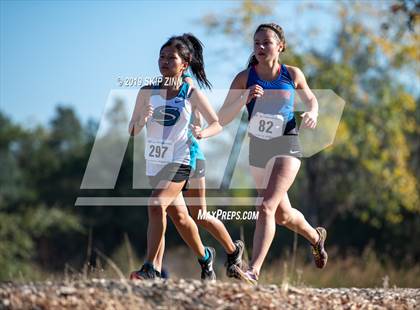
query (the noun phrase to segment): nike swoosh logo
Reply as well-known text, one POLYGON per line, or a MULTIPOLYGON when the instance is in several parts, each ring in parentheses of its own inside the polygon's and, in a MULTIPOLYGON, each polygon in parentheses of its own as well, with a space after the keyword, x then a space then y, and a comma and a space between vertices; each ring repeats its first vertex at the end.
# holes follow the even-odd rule
POLYGON ((299 153, 299 151, 296 151, 290 150, 291 155, 292 154, 299 153))

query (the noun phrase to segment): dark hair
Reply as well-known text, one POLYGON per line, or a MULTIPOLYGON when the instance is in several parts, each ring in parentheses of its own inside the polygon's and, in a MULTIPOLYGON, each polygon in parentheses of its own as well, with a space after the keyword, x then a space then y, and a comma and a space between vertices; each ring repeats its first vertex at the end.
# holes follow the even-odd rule
MULTIPOLYGON (((280 42, 283 43, 283 48, 280 52, 284 52, 286 49, 287 44, 286 43, 284 32, 281 26, 278 25, 274 23, 270 23, 266 24, 260 24, 257 28, 254 34, 254 35, 260 31, 266 29, 273 30, 271 31, 275 32, 280 42)), ((258 64, 258 62, 254 54, 252 54, 248 61, 248 68, 254 65, 258 64)))
POLYGON ((206 87, 210 89, 212 85, 208 80, 206 76, 204 68, 203 51, 203 44, 195 36, 190 33, 186 33, 181 36, 174 36, 170 37, 166 43, 161 47, 160 51, 164 48, 168 46, 172 46, 176 48, 178 53, 182 59, 188 63, 192 73, 195 77, 200 87, 206 87))

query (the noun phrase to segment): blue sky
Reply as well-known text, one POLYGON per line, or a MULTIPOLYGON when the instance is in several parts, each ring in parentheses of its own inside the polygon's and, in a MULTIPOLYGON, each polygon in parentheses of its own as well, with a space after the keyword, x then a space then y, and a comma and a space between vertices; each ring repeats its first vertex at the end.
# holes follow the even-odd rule
MULTIPOLYGON (((117 77, 148 77, 158 75, 157 59, 159 48, 170 35, 194 32, 206 45, 205 56, 218 48, 229 48, 229 42, 223 42, 207 34, 202 25, 196 21, 205 14, 211 12, 222 14, 241 4, 237 1, 211 1, 158 1, 152 2, 118 1, 1 1, 0 24, 0 109, 15 121, 29 127, 39 123, 45 124, 53 117, 55 107, 58 103, 72 105, 81 119, 85 121, 89 118, 100 119, 110 90, 117 87, 117 77)), ((207 61, 207 73, 215 88, 224 88, 229 86, 236 70, 211 57, 211 61, 207 61)), ((293 2, 283 2, 275 7, 277 15, 283 17, 279 23, 285 28, 286 34, 297 27, 296 14, 297 5, 293 2)), ((252 46, 247 50, 238 51, 238 56, 245 62, 252 46)), ((304 18, 307 25, 316 20, 317 16, 304 18)))

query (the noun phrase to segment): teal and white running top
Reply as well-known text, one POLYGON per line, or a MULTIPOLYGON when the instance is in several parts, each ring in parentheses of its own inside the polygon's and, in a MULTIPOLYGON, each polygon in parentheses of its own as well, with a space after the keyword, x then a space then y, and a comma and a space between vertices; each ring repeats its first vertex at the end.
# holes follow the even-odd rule
POLYGON ((161 169, 170 163, 189 165, 194 169, 198 150, 198 145, 192 135, 190 128, 192 117, 192 107, 189 98, 191 90, 189 84, 185 82, 181 86, 178 95, 174 98, 167 100, 161 97, 159 93, 159 87, 155 86, 152 90, 150 100, 153 110, 153 115, 148 120, 146 124, 147 133, 146 138, 145 156, 146 160, 146 175, 150 176, 154 176, 159 173, 161 169))
MULTIPOLYGON (((192 144, 191 145, 191 157, 192 169, 195 170, 196 159, 197 160, 203 160, 204 162, 205 158, 204 154, 202 151, 196 139, 191 135, 192 144)), ((192 80, 192 76, 187 72, 182 73, 182 77, 183 79, 187 78, 191 78, 192 80)))

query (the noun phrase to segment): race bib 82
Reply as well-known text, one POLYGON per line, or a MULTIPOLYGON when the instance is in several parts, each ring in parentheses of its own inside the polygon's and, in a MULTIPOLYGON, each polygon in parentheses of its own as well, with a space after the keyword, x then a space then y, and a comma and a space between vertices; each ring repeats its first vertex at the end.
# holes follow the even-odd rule
POLYGON ((265 114, 258 112, 251 117, 248 128, 248 132, 254 136, 261 139, 267 140, 278 137, 283 135, 284 129, 284 120, 283 116, 278 114, 274 115, 270 114, 265 114))

